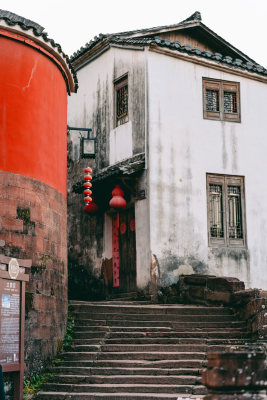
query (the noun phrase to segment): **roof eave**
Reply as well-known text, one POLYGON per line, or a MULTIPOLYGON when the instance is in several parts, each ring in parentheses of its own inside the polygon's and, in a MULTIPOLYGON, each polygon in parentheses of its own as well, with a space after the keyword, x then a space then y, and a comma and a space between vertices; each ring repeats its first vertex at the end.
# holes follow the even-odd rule
POLYGON ((240 56, 251 62, 255 64, 259 64, 257 62, 238 49, 232 45, 227 41, 213 31, 204 24, 201 22, 200 21, 198 25, 204 30, 212 36, 222 44, 229 48, 240 56))
POLYGON ((225 46, 229 48, 234 52, 239 55, 239 57, 243 58, 253 63, 257 64, 257 62, 239 50, 213 31, 200 21, 189 21, 181 24, 157 28, 156 29, 152 28, 143 31, 143 34, 141 31, 126 35, 122 34, 118 34, 118 36, 131 37, 141 37, 154 35, 159 35, 162 33, 170 32, 192 28, 199 27, 212 36, 214 40, 218 41, 220 44, 225 46))

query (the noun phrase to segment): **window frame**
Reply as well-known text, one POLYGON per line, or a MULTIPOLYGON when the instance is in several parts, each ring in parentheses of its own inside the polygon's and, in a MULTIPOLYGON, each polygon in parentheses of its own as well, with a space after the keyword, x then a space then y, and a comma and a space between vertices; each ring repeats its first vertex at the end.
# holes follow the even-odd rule
POLYGON ((129 92, 128 77, 128 73, 127 73, 114 80, 114 111, 115 119, 114 117, 115 123, 115 127, 117 127, 129 121, 129 92), (118 118, 117 113, 117 103, 118 99, 117 95, 119 90, 125 86, 127 86, 127 113, 125 116, 118 118))
POLYGON ((207 173, 206 176, 207 208, 207 216, 208 236, 208 240, 209 246, 226 247, 240 247, 245 248, 247 247, 246 236, 246 220, 245 197, 245 180, 244 176, 239 176, 216 174, 207 173), (229 215, 228 204, 228 186, 240 186, 241 212, 241 218, 242 230, 243 238, 229 238, 229 224, 228 219, 229 215), (224 237, 220 238, 216 237, 211 237, 210 226, 210 192, 209 188, 211 184, 218 185, 222 186, 222 205, 223 225, 224 237))
POLYGON ((240 83, 231 81, 220 80, 209 78, 202 77, 202 81, 203 103, 203 118, 211 120, 218 120, 234 122, 241 122, 240 94, 240 83), (207 110, 206 103, 206 89, 215 90, 219 92, 219 111, 211 111, 207 110), (237 111, 236 113, 232 112, 224 112, 224 92, 232 92, 236 93, 236 105, 237 111))

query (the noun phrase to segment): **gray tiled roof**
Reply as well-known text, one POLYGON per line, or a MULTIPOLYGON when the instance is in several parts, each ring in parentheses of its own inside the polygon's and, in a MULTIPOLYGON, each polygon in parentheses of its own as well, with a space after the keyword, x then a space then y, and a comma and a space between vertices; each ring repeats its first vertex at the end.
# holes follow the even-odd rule
POLYGON ((39 34, 40 34, 44 31, 44 27, 32 21, 9 11, 0 9, 0 19, 5 19, 8 24, 11 25, 15 25, 17 24, 21 26, 21 28, 27 30, 32 28, 34 30, 39 34))
POLYGON ((250 62, 251 61, 245 62, 242 60, 237 58, 233 59, 232 57, 217 52, 213 53, 210 51, 203 51, 199 48, 192 48, 188 43, 182 46, 178 41, 172 42, 168 39, 162 39, 156 35, 152 41, 161 47, 166 47, 172 50, 177 50, 177 51, 204 58, 207 58, 220 63, 229 65, 234 67, 243 69, 263 75, 267 76, 267 70, 263 67, 258 64, 250 62))
POLYGON ((233 46, 214 32, 201 22, 202 21, 200 12, 197 11, 188 18, 182 21, 177 24, 161 26, 152 28, 121 32, 113 34, 101 34, 97 36, 76 52, 70 58, 71 62, 75 61, 84 54, 92 49, 97 44, 105 39, 109 43, 113 43, 122 45, 140 45, 145 46, 153 43, 161 47, 166 47, 173 50, 190 54, 198 57, 207 58, 220 63, 230 65, 236 68, 240 68, 266 76, 266 69, 259 65, 252 59, 233 46), (193 27, 198 26, 205 31, 214 37, 218 42, 223 43, 225 47, 231 48, 232 54, 237 54, 237 58, 230 57, 229 55, 223 55, 220 53, 213 53, 209 51, 202 51, 200 48, 192 49, 188 43, 182 46, 178 41, 172 42, 168 39, 163 39, 158 36, 156 32, 162 30, 172 30, 179 27, 193 27), (146 37, 140 37, 140 35, 146 35, 146 37))
POLYGON ((65 60, 68 66, 71 71, 75 85, 75 92, 78 88, 78 82, 76 73, 72 65, 68 56, 62 50, 61 46, 52 39, 48 38, 48 33, 44 32, 44 28, 40 25, 30 20, 8 11, 0 9, 0 21, 3 20, 10 26, 19 25, 24 31, 32 30, 36 37, 41 37, 45 42, 49 43, 52 47, 57 49, 57 50, 65 60))
MULTIPOLYGON (((227 55, 216 52, 207 51, 203 51, 199 48, 192 48, 189 44, 181 45, 179 41, 172 42, 168 39, 163 39, 158 36, 152 37, 132 37, 110 36, 102 35, 95 38, 93 41, 89 42, 87 48, 86 46, 86 51, 90 50, 97 43, 106 38, 110 44, 115 44, 125 46, 148 46, 152 44, 175 51, 182 53, 185 53, 189 55, 211 60, 219 63, 243 70, 245 70, 259 74, 263 76, 267 76, 267 70, 263 67, 258 64, 247 61, 247 62, 238 58, 233 58, 227 55)), ((77 56, 73 55, 71 61, 79 57, 79 52, 77 56)))

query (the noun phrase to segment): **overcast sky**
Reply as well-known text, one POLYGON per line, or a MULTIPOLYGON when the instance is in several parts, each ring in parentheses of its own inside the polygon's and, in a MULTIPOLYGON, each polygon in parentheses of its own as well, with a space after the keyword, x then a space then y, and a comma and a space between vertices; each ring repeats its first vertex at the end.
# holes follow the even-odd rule
POLYGON ((186 18, 196 11, 200 11, 203 23, 207 26, 267 69, 267 0, 160 0, 135 0, 131 1, 123 0, 0 0, 0 8, 13 12, 38 23, 44 27, 49 36, 61 45, 65 53, 70 55, 99 33, 108 33, 177 23, 186 18))

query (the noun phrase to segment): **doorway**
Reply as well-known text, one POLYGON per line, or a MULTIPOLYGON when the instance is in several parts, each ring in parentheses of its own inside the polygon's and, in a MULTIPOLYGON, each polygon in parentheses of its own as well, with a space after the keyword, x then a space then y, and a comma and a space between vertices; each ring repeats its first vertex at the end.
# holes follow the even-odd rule
POLYGON ((113 293, 128 293, 136 290, 136 245, 135 222, 135 216, 134 207, 130 207, 114 215, 112 219, 112 248, 113 270, 113 293))

